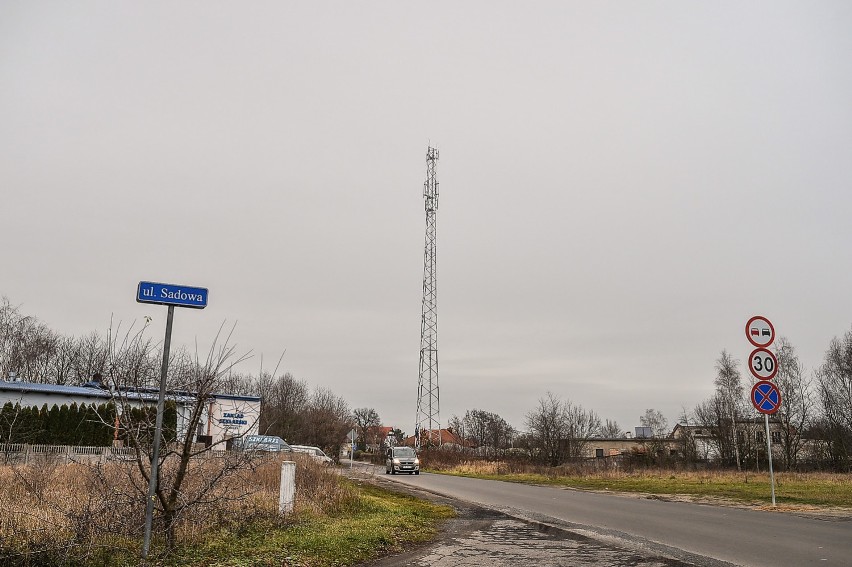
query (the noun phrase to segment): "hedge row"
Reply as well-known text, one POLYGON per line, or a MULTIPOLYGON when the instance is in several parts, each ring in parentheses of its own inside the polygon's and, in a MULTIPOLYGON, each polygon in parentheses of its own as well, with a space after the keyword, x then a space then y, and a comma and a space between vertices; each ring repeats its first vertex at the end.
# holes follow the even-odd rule
MULTIPOLYGON (((87 446, 111 446, 115 438, 126 441, 124 432, 120 427, 116 435, 116 408, 114 404, 76 404, 57 406, 25 407, 7 402, 0 411, 0 443, 18 443, 87 446)), ((154 420, 154 408, 133 409, 124 421, 129 421, 135 425, 134 429, 150 441, 154 420)), ((175 405, 169 403, 164 414, 164 434, 167 440, 174 439, 177 419, 175 405)))

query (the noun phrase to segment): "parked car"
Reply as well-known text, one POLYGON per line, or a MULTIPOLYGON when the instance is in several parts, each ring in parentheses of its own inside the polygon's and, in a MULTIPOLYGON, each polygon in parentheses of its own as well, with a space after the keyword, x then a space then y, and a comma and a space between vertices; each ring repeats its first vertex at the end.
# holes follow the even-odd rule
POLYGON ((314 446, 292 445, 292 450, 295 452, 299 452, 308 454, 316 461, 321 464, 330 465, 334 461, 329 457, 319 448, 314 446))
POLYGON ((419 475, 420 462, 414 449, 410 447, 392 447, 387 450, 386 457, 386 474, 395 474, 404 472, 419 475))
POLYGON ((281 438, 277 436, 261 435, 247 435, 245 437, 234 439, 234 447, 239 450, 252 451, 279 452, 293 452, 293 448, 281 438))

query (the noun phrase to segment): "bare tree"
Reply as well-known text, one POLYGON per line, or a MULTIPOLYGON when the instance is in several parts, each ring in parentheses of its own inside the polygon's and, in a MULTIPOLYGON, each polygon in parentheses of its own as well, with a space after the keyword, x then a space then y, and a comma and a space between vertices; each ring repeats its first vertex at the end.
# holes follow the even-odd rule
POLYGON ((378 440, 369 438, 371 429, 377 428, 381 426, 381 420, 377 411, 373 408, 358 408, 353 411, 353 419, 360 439, 362 443, 363 450, 367 450, 368 446, 371 440, 375 444, 378 440))
POLYGON ((16 306, 12 305, 4 296, 0 301, 0 373, 4 378, 13 372, 19 378, 32 382, 43 383, 52 381, 51 370, 52 360, 57 350, 57 345, 61 337, 49 329, 35 317, 22 315, 16 306))
POLYGON ((449 420, 447 425, 448 429, 463 438, 466 438, 466 431, 463 419, 456 415, 453 415, 449 420))
POLYGON ((510 447, 513 439, 518 432, 503 418, 495 413, 489 413, 489 417, 487 433, 487 444, 492 450, 494 455, 502 454, 504 450, 510 447))
POLYGON ((257 377, 251 377, 249 378, 253 385, 252 385, 251 389, 255 394, 259 396, 264 400, 268 400, 271 398, 273 390, 275 386, 276 380, 275 376, 271 373, 267 372, 260 372, 257 377))
POLYGON ((683 462, 695 466, 700 458, 706 459, 707 455, 699 455, 699 449, 694 430, 690 427, 693 423, 694 419, 685 407, 683 407, 679 419, 679 424, 684 426, 676 440, 677 442, 679 455, 683 462))
POLYGON ((731 436, 731 441, 734 451, 737 469, 742 470, 740 450, 740 441, 738 431, 738 425, 743 414, 743 389, 737 361, 724 349, 716 363, 717 374, 715 379, 716 393, 715 403, 720 431, 723 420, 729 420, 728 432, 731 436))
POLYGON ((333 394, 330 390, 323 388, 315 388, 305 413, 304 427, 302 434, 307 444, 320 447, 335 459, 339 456, 347 434, 354 425, 349 407, 344 399, 333 394))
POLYGON ((663 438, 667 437, 669 432, 668 427, 668 422, 665 416, 659 410, 651 409, 646 409, 644 414, 639 418, 641 426, 646 427, 651 429, 652 436, 656 438, 663 438))
MULTIPOLYGON (((193 509, 208 504, 214 488, 224 479, 240 473, 248 465, 248 453, 229 453, 213 467, 200 466, 194 459, 208 448, 194 442, 198 427, 223 377, 233 366, 247 357, 237 355, 228 335, 220 344, 218 336, 203 360, 179 348, 169 360, 167 387, 174 392, 181 392, 181 425, 170 432, 164 427, 162 449, 159 457, 155 495, 160 527, 165 535, 168 548, 173 547, 177 522, 193 509)), ((116 417, 120 434, 134 450, 136 475, 129 475, 137 496, 144 501, 153 468, 153 435, 156 416, 156 401, 153 396, 145 396, 145 385, 157 379, 149 363, 158 356, 152 342, 144 337, 144 327, 136 332, 129 330, 120 339, 111 334, 107 376, 118 409, 116 417)), ((245 494, 234 494, 233 498, 242 498, 245 494)))
POLYGON ((76 340, 70 337, 61 337, 57 340, 55 353, 51 361, 51 369, 49 373, 51 377, 50 382, 57 384, 73 384, 78 382, 75 372, 75 366, 76 340))
POLYGON ((567 432, 567 416, 563 401, 549 391, 544 397, 538 400, 538 407, 526 414, 526 424, 530 443, 540 458, 552 466, 556 466, 562 463, 564 459, 564 453, 562 441, 567 432))
POLYGON ((289 372, 268 383, 265 378, 261 381, 262 387, 260 394, 263 399, 263 406, 259 425, 261 432, 272 435, 277 435, 290 442, 295 442, 301 440, 305 426, 306 413, 310 402, 310 395, 306 382, 297 379, 289 372))
POLYGON ((785 464, 788 470, 797 468, 799 455, 803 445, 803 433, 811 427, 814 416, 815 403, 811 387, 811 380, 805 376, 804 367, 796 354, 794 347, 787 338, 781 337, 775 344, 775 354, 778 361, 778 370, 774 380, 781 394, 782 403, 774 418, 782 423, 781 439, 785 464))
POLYGON ((620 438, 624 436, 624 432, 617 422, 613 420, 606 419, 605 423, 602 426, 600 432, 601 437, 606 438, 610 438, 615 439, 620 438))
POLYGON ((539 406, 526 415, 526 424, 531 444, 545 462, 555 467, 568 458, 578 458, 582 456, 589 439, 600 432, 601 420, 593 411, 587 411, 580 407, 549 392, 539 400, 539 406))
MULTIPOLYGON (((695 407, 694 414, 698 425, 706 427, 710 437, 710 443, 715 450, 715 454, 723 464, 728 465, 735 463, 735 451, 734 446, 737 441, 735 431, 732 425, 727 406, 717 392, 715 394, 695 407)), ((708 447, 707 459, 711 457, 708 447)))
POLYGON ((832 340, 826 353, 824 362, 817 374, 817 385, 822 408, 824 424, 822 428, 829 444, 829 451, 835 467, 841 470, 850 470, 852 461, 852 331, 848 331, 841 339, 836 338, 832 340))
POLYGON ((640 425, 651 430, 651 439, 647 441, 649 451, 648 457, 655 457, 661 461, 666 459, 666 446, 665 439, 669 436, 668 422, 665 416, 658 410, 648 408, 645 412, 639 419, 640 425))
MULTIPOLYGON (((76 352, 74 357, 75 365, 74 370, 78 380, 83 382, 96 373, 106 374, 107 363, 111 355, 111 348, 110 341, 121 335, 120 324, 110 331, 110 335, 105 339, 95 332, 77 340, 76 352)), ((147 385, 150 386, 157 384, 156 375, 149 379, 154 381, 147 385)), ((156 368, 156 363, 152 360, 152 366, 156 368)), ((132 328, 127 331, 133 334, 132 328)))
POLYGON ((488 412, 481 410, 475 409, 466 411, 465 415, 463 419, 464 429, 467 434, 469 439, 475 442, 480 452, 487 456, 489 452, 488 440, 488 435, 490 416, 488 412))
POLYGON ((467 411, 462 421, 463 432, 467 434, 467 438, 474 440, 479 447, 481 452, 487 456, 499 454, 502 450, 508 447, 516 431, 505 419, 495 413, 482 410, 475 409, 467 411))
POLYGON ((565 440, 567 449, 566 452, 567 457, 574 459, 578 459, 583 456, 589 439, 599 434, 601 423, 599 416, 593 410, 585 410, 582 406, 566 401, 565 404, 567 419, 567 436, 565 440))

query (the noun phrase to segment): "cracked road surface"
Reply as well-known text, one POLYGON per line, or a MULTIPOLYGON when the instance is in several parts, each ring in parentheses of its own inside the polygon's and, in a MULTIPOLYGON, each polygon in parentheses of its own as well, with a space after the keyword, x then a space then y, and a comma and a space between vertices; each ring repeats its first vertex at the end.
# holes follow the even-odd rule
POLYGON ((632 551, 603 545, 583 538, 569 537, 563 533, 545 533, 536 526, 516 519, 495 519, 490 525, 476 530, 464 536, 449 538, 434 546, 420 551, 415 557, 403 556, 390 558, 371 564, 376 566, 449 567, 482 566, 496 567, 526 565, 541 567, 571 566, 576 567, 594 566, 605 567, 669 567, 682 564, 663 559, 644 557, 632 551))
MULTIPOLYGON (((698 566, 702 564, 661 557, 651 550, 635 546, 631 548, 616 541, 608 543, 566 530, 533 521, 527 521, 511 517, 500 512, 394 483, 392 488, 437 503, 451 506, 456 510, 457 516, 445 522, 437 539, 400 554, 365 563, 360 567, 494 567, 534 565, 538 567, 677 567, 698 566)), ((360 478, 369 482, 377 480, 366 476, 360 478)), ((714 566, 723 564, 713 561, 714 566)))
MULTIPOLYGON (((417 477, 402 476, 375 480, 441 495, 461 502, 502 513, 521 522, 544 525, 571 535, 587 537, 606 546, 635 551, 640 557, 661 557, 701 566, 736 565, 759 567, 849 566, 852 555, 852 539, 849 535, 851 517, 729 506, 722 506, 524 484, 424 473, 417 477)), ((385 470, 363 467, 364 475, 385 470)))

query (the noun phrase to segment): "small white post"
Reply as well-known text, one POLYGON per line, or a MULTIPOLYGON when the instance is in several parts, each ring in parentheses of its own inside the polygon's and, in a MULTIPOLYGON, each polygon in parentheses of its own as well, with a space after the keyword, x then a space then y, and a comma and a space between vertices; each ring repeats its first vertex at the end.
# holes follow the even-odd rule
POLYGON ((281 463, 281 477, 279 503, 279 513, 284 514, 291 513, 294 507, 296 490, 295 483, 295 477, 296 463, 291 461, 285 461, 281 463))

